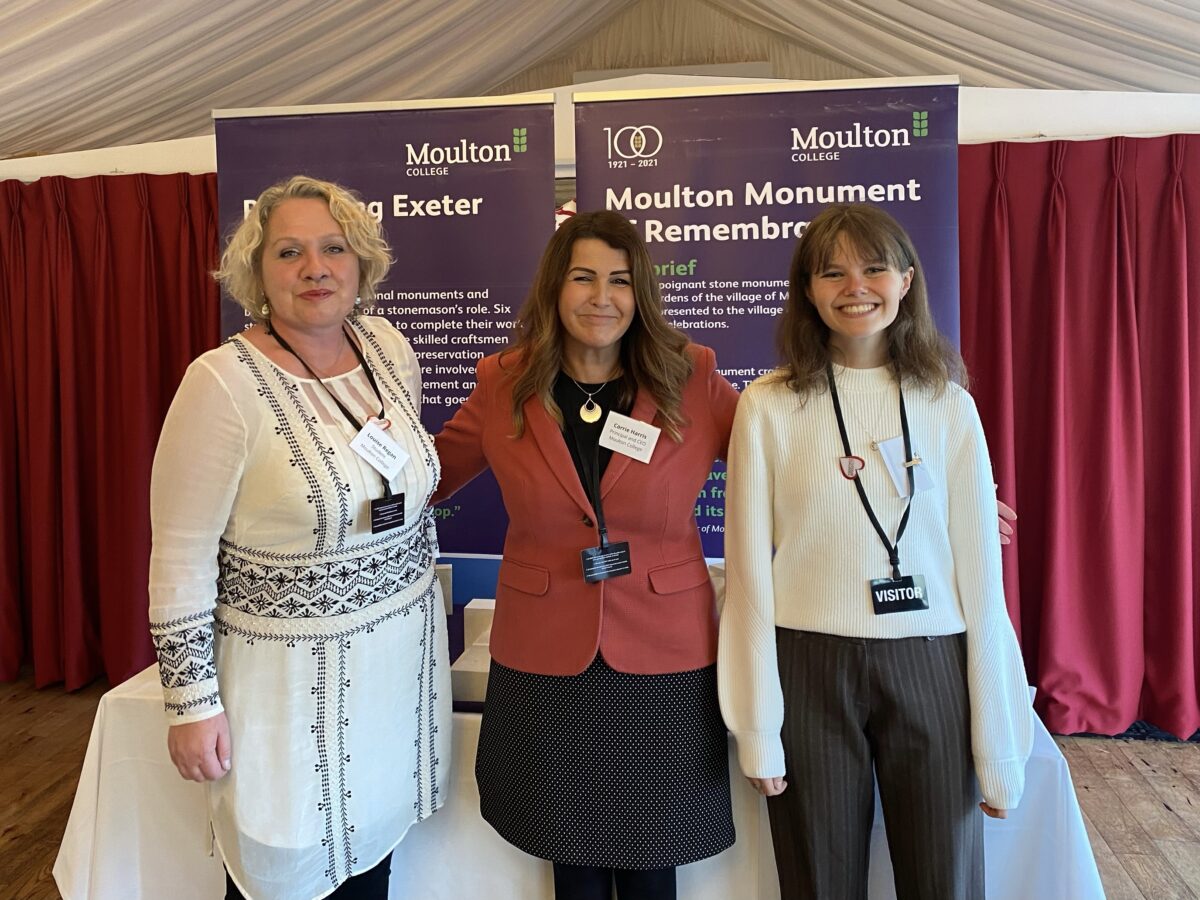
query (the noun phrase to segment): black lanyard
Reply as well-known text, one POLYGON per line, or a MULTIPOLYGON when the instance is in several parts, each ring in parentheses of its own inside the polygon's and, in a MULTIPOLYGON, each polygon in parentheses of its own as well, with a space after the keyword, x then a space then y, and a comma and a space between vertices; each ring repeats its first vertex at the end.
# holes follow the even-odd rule
MULTIPOLYGON (((312 377, 317 381, 334 402, 341 412, 357 433, 365 424, 360 422, 307 363, 268 323, 267 330, 284 350, 292 354, 312 377)), ((385 405, 382 395, 372 371, 353 338, 343 329, 343 333, 362 368, 380 405, 379 419, 384 419, 385 405)), ((392 495, 388 479, 380 474, 383 486, 384 496, 390 498, 392 495)))
MULTIPOLYGON (((600 488, 601 484, 599 469, 599 445, 592 454, 585 454, 585 448, 577 428, 564 416, 567 422, 567 429, 571 435, 580 459, 583 486, 595 513, 601 548, 607 549, 609 545, 607 530, 603 513, 600 488), (590 455, 590 468, 588 465, 590 455)), ((599 423, 602 428, 608 414, 606 409, 604 419, 599 423)))
MULTIPOLYGON (((901 579, 898 547, 909 518, 913 496, 915 491, 910 434, 902 388, 897 378, 900 416, 904 446, 905 463, 909 492, 908 501, 899 525, 894 543, 889 540, 870 504, 860 478, 860 472, 855 472, 853 479, 860 500, 876 532, 888 552, 893 578, 901 579)), ((843 447, 847 458, 852 454, 831 363, 827 363, 826 372, 843 447)))

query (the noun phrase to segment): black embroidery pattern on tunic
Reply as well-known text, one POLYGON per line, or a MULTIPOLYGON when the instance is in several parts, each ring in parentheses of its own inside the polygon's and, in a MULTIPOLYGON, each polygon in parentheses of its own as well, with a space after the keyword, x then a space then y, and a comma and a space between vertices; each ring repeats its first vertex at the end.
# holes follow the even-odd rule
POLYGON ((424 805, 423 801, 424 781, 421 776, 423 752, 425 748, 423 708, 425 704, 425 695, 430 649, 428 621, 430 613, 426 607, 420 643, 422 650, 421 665, 418 674, 417 704, 414 712, 417 730, 414 740, 416 766, 413 775, 416 782, 416 797, 413 804, 419 822, 424 816, 424 805))
POLYGON ((345 700, 349 682, 346 676, 346 657, 351 643, 344 639, 338 641, 338 700, 337 715, 338 729, 337 734, 339 762, 338 778, 339 782, 341 822, 343 849, 347 878, 359 860, 352 852, 351 835, 354 831, 354 826, 349 822, 348 809, 351 792, 346 786, 346 769, 351 757, 346 751, 346 730, 350 724, 345 715, 345 700))
POLYGON ((260 630, 237 625, 222 617, 219 613, 215 616, 216 632, 224 638, 232 634, 240 637, 251 643, 258 641, 283 642, 292 647, 299 642, 322 642, 352 637, 359 634, 371 634, 378 625, 399 615, 408 616, 415 607, 423 603, 432 603, 436 598, 433 585, 404 604, 368 621, 344 628, 318 634, 294 634, 260 630))
MULTIPOLYGON (((338 831, 347 879, 359 861, 353 850, 352 836, 356 830, 350 819, 349 808, 352 792, 347 786, 347 768, 352 759, 346 749, 347 734, 350 724, 345 708, 346 695, 351 683, 347 675, 347 659, 351 646, 349 638, 364 631, 368 633, 378 624, 397 615, 408 615, 417 605, 423 608, 422 664, 418 677, 420 684, 416 714, 418 725, 417 747, 418 821, 428 817, 437 807, 438 790, 435 772, 430 776, 433 783, 431 804, 426 808, 422 800, 423 783, 420 777, 422 751, 428 742, 434 767, 438 762, 432 737, 437 734, 435 707, 432 702, 437 699, 431 674, 436 662, 433 648, 436 631, 433 616, 440 607, 432 586, 410 602, 378 619, 338 634, 321 636, 314 644, 311 651, 315 659, 315 682, 310 691, 315 701, 315 716, 310 731, 314 736, 317 752, 316 770, 320 779, 320 802, 316 805, 325 822, 325 836, 321 842, 327 853, 328 865, 323 873, 335 888, 343 880, 338 873, 338 831), (336 700, 335 704, 336 776, 333 769, 327 744, 327 684, 328 650, 331 645, 336 645, 337 658, 336 700)), ((218 620, 220 630, 257 638, 277 638, 277 635, 251 634, 239 629, 230 628, 218 620)))
MULTIPOLYGON (((210 611, 202 611, 187 616, 163 622, 151 623, 150 631, 159 661, 161 686, 169 689, 182 688, 217 677, 213 655, 213 617, 210 611)), ((189 708, 204 704, 195 699, 185 704, 175 704, 189 708)))
POLYGON ((312 563, 317 554, 308 555, 309 564, 302 563, 303 555, 293 555, 297 563, 269 562, 269 555, 246 551, 262 559, 247 558, 239 548, 223 543, 219 553, 218 592, 222 602, 244 613, 267 618, 310 618, 334 616, 360 611, 417 583, 434 563, 433 549, 425 535, 416 529, 409 541, 394 541, 372 552, 344 560, 312 563))
POLYGON ((439 763, 436 738, 438 733, 438 727, 436 723, 436 715, 438 694, 436 690, 436 669, 437 665, 435 621, 433 617, 439 612, 427 606, 425 621, 425 655, 428 660, 426 672, 428 672, 425 701, 430 759, 430 799, 427 810, 418 816, 422 820, 437 810, 439 789, 437 774, 439 763))
POLYGON ((334 825, 328 755, 325 736, 326 728, 325 716, 326 704, 326 647, 324 643, 316 643, 312 650, 315 660, 315 683, 311 690, 315 700, 315 719, 311 730, 315 739, 317 754, 316 770, 320 778, 321 799, 316 808, 324 814, 325 836, 321 842, 327 853, 328 866, 323 872, 335 887, 338 883, 335 848, 334 825))
MULTIPOLYGON (((325 535, 329 533, 329 511, 325 505, 325 497, 318 480, 294 430, 288 419, 287 411, 266 379, 266 375, 251 352, 250 347, 243 341, 230 339, 239 361, 245 366, 258 386, 258 394, 275 417, 275 432, 287 443, 290 456, 288 462, 299 469, 308 487, 308 496, 317 515, 317 526, 312 533, 317 536, 317 547, 325 547, 325 535)), ((296 392, 295 385, 284 381, 276 373, 276 377, 284 392, 296 392)), ((301 416, 312 419, 311 415, 301 409, 301 416)), ((316 441, 318 451, 324 446, 316 441)))
POLYGON ((164 702, 164 707, 167 711, 174 712, 179 716, 185 715, 189 710, 209 706, 215 706, 219 701, 220 697, 219 692, 214 691, 210 694, 188 701, 180 703, 169 702, 164 702))
MULTIPOLYGON (((318 426, 318 417, 310 412, 300 388, 296 383, 285 378, 282 373, 277 373, 277 378, 305 431, 332 486, 333 499, 338 508, 335 520, 336 534, 330 548, 328 534, 322 529, 318 529, 316 547, 317 551, 331 549, 340 550, 345 547, 353 519, 350 512, 351 485, 342 477, 336 461, 336 452, 331 445, 322 441, 318 426)), ((293 464, 300 464, 300 458, 293 459, 293 464)))

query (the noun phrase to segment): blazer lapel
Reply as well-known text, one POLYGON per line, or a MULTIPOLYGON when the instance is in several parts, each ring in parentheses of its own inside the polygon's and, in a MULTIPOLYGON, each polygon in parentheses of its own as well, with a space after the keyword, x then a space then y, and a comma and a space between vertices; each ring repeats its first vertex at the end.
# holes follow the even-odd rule
MULTIPOLYGON (((632 461, 631 457, 622 453, 614 452, 607 466, 601 481, 601 498, 606 497, 617 481, 624 473, 632 461)), ((657 408, 650 394, 646 391, 639 388, 630 414, 631 418, 650 424, 657 412, 657 408)))
POLYGON ((558 425, 549 415, 537 397, 532 397, 524 404, 525 422, 550 469, 570 498, 589 516, 594 516, 594 512, 580 481, 575 464, 558 425))

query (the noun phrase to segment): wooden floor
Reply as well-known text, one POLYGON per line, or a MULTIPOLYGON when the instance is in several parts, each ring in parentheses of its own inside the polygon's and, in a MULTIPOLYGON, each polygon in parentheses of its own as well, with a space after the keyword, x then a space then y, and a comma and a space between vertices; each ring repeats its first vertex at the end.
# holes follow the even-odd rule
POLYGON ((29 677, 15 683, 0 683, 0 898, 7 900, 48 900, 60 897, 50 873, 68 816, 98 700, 108 686, 101 681, 70 695, 59 686, 36 692, 29 677))
MULTIPOLYGON (((1104 739, 1105 738, 1056 738, 1069 763, 1108 900, 1168 900, 1172 898, 1200 898, 1200 745, 1104 739)), ((100 682, 71 695, 56 687, 37 692, 28 679, 0 686, 0 897, 4 900, 54 900, 59 897, 50 871, 66 824, 96 705, 107 686, 100 682)))
POLYGON ((1057 741, 1068 762, 1108 900, 1165 900, 1169 898, 1200 898, 1200 744, 1060 737, 1057 741))

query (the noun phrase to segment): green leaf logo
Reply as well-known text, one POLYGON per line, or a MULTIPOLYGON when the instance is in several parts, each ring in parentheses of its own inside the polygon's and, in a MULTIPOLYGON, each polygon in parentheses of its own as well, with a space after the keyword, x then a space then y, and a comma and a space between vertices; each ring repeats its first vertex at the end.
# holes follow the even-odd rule
POLYGON ((513 150, 517 153, 522 153, 527 151, 527 145, 528 141, 527 132, 527 128, 513 128, 513 150))
POLYGON ((924 137, 928 136, 928 119, 929 115, 928 111, 914 111, 912 115, 912 132, 914 137, 924 137))

